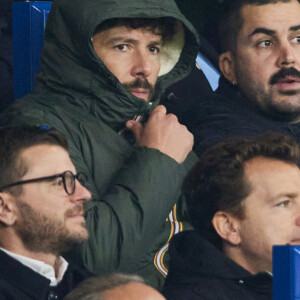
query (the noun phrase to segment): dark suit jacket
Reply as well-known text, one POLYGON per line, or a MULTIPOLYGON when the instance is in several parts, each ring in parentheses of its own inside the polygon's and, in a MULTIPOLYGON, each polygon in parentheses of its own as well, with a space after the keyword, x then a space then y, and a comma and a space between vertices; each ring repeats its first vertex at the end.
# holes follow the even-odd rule
POLYGON ((47 279, 8 255, 2 251, 0 251, 0 300, 37 300, 50 299, 60 300, 78 285, 83 280, 91 276, 91 273, 80 269, 73 265, 69 264, 68 268, 61 282, 57 286, 53 287, 50 286, 50 280, 47 279))
POLYGON ((199 235, 196 231, 187 231, 176 235, 171 241, 170 250, 171 263, 168 275, 163 292, 168 300, 251 300, 272 300, 272 277, 267 273, 259 273, 254 276, 226 256, 212 244, 199 235))

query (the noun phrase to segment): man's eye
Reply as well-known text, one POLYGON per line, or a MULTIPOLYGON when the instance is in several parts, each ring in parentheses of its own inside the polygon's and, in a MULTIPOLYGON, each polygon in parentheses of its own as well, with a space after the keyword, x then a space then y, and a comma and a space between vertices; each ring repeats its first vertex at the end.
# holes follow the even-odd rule
POLYGON ((64 185, 63 184, 63 180, 61 179, 56 179, 53 183, 53 185, 60 186, 64 185))
POLYGON ((261 48, 266 48, 271 46, 272 45, 272 41, 268 40, 265 40, 260 42, 259 41, 258 46, 261 48))
POLYGON ((156 54, 160 53, 160 48, 155 46, 151 46, 150 48, 149 46, 149 51, 152 53, 156 54))
POLYGON ((298 36, 296 37, 291 40, 295 43, 299 44, 300 42, 300 36, 298 36))
POLYGON ((122 44, 115 46, 114 49, 121 52, 126 51, 128 49, 128 45, 124 44, 122 44))
POLYGON ((290 202, 290 200, 284 200, 286 201, 282 201, 276 204, 276 207, 280 207, 284 208, 289 206, 290 202))

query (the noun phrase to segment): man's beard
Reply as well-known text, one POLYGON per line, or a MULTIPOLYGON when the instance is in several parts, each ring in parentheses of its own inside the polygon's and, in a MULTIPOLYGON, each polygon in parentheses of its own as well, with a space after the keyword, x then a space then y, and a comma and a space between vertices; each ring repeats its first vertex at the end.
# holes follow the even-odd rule
MULTIPOLYGON (((26 249, 35 252, 58 254, 66 252, 75 246, 87 239, 88 233, 84 234, 77 232, 71 233, 66 227, 63 221, 58 219, 51 219, 47 216, 34 210, 30 205, 21 200, 17 199, 16 201, 19 208, 19 219, 16 224, 16 231, 23 243, 26 249)), ((77 213, 82 210, 81 206, 77 206, 72 209, 70 209, 65 212, 64 219, 77 213)), ((86 230, 83 222, 82 227, 86 230)))
MULTIPOLYGON (((251 102, 255 104, 267 114, 268 114, 279 120, 283 120, 289 122, 294 121, 299 118, 300 112, 300 90, 275 91, 272 87, 277 83, 279 79, 283 78, 286 76, 295 76, 300 78, 300 74, 297 70, 293 68, 287 69, 282 69, 271 77, 268 84, 269 89, 265 90, 264 84, 256 83, 252 82, 252 80, 246 78, 240 81, 240 90, 251 102)), ((239 78, 243 78, 243 74, 239 74, 239 78)))
POLYGON ((148 101, 151 101, 155 93, 155 89, 154 86, 150 84, 148 80, 146 78, 144 79, 138 78, 133 81, 128 83, 123 83, 123 85, 130 93, 130 90, 135 89, 141 88, 146 89, 149 91, 149 97, 148 101))

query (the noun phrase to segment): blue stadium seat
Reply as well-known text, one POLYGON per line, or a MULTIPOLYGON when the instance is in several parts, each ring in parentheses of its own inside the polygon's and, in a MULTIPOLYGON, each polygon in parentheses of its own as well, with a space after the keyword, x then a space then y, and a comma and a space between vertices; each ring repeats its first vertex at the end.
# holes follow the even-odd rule
POLYGON ((199 52, 197 57, 196 62, 197 64, 205 75, 213 91, 214 91, 218 88, 219 82, 220 73, 218 69, 215 67, 213 65, 203 54, 199 52))
POLYGON ((286 246, 274 246, 273 249, 273 299, 276 300, 300 300, 300 246, 284 245, 286 246))
POLYGON ((33 90, 35 83, 35 76, 39 69, 40 65, 40 55, 43 43, 44 30, 47 18, 49 14, 52 1, 32 1, 30 2, 17 2, 13 3, 13 44, 14 66, 14 99, 20 98, 31 92, 33 90))

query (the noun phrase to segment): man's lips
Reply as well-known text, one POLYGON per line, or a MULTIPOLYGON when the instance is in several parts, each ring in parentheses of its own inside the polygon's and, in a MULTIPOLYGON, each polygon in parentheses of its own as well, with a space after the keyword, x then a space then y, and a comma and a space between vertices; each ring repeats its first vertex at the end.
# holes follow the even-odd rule
POLYGON ((298 82, 298 83, 300 82, 300 78, 295 76, 288 76, 278 79, 276 83, 289 83, 298 82))
POLYGON ((83 222, 85 219, 83 215, 84 214, 75 214, 77 215, 72 215, 67 218, 74 219, 81 219, 83 222))
POLYGON ((288 76, 281 78, 277 80, 274 84, 279 90, 288 90, 299 89, 300 87, 300 78, 296 76, 288 76))
POLYGON ((82 208, 77 206, 78 207, 76 207, 72 209, 67 211, 66 216, 67 218, 72 219, 77 219, 77 218, 82 220, 83 221, 85 220, 83 215, 84 213, 83 209, 82 208))
POLYGON ((149 90, 147 89, 140 88, 136 89, 132 89, 131 88, 130 93, 139 98, 146 99, 148 99, 149 95, 149 90))

